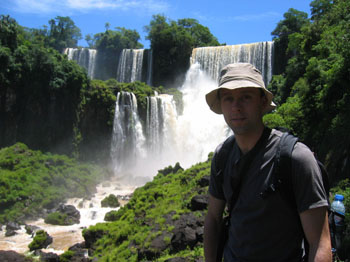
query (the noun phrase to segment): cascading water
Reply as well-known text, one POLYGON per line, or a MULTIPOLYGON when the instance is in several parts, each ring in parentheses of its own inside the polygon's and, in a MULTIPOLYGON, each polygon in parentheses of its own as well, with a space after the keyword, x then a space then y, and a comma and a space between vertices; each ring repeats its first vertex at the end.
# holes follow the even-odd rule
POLYGON ((152 84, 153 63, 153 52, 154 51, 150 50, 148 52, 148 58, 147 63, 148 61, 147 68, 147 79, 146 81, 147 85, 151 86, 152 84))
POLYGON ((117 171, 127 168, 131 165, 134 165, 137 160, 144 155, 143 150, 143 146, 145 139, 142 131, 142 127, 138 116, 137 107, 137 103, 135 95, 133 93, 125 92, 119 92, 117 96, 113 129, 113 133, 111 151, 111 156, 115 163, 114 168, 117 171))
MULTIPOLYGON (((216 83, 201 70, 198 64, 193 64, 187 74, 186 80, 181 89, 183 96, 184 110, 182 115, 178 115, 173 97, 170 95, 157 95, 147 98, 147 114, 145 130, 145 134, 146 142, 138 145, 145 152, 142 157, 139 155, 133 159, 133 165, 129 164, 126 169, 120 169, 116 170, 116 176, 125 176, 125 171, 131 176, 143 177, 148 181, 156 174, 158 170, 179 161, 182 167, 187 168, 191 165, 197 162, 206 160, 208 153, 214 150, 217 144, 219 144, 229 133, 221 116, 211 113, 204 99, 205 94, 215 87, 216 83)), ((113 152, 118 144, 124 144, 117 147, 120 149, 124 147, 124 153, 128 154, 129 149, 125 148, 125 140, 122 136, 113 134, 112 157, 116 166, 119 166, 118 161, 120 161, 113 152)), ((119 120, 118 121, 121 108, 126 108, 120 102, 118 93, 118 108, 116 107, 115 127, 114 132, 122 133, 120 125, 127 123, 119 120)), ((136 146, 129 143, 128 146, 136 146)))
POLYGON ((142 77, 142 68, 144 49, 123 49, 120 56, 119 61, 117 73, 117 81, 120 82, 128 82, 141 81, 142 77))
POLYGON ((161 144, 162 136, 161 132, 162 132, 163 127, 162 126, 162 117, 163 115, 160 109, 162 105, 162 101, 160 97, 156 96, 152 97, 147 97, 147 112, 146 127, 147 143, 148 141, 147 148, 149 149, 150 153, 155 153, 159 152, 161 144))
MULTIPOLYGON (((127 170, 135 176, 145 177, 149 180, 162 168, 179 162, 182 167, 186 168, 195 163, 206 160, 208 153, 214 150, 217 145, 225 139, 231 132, 225 123, 222 117, 211 112, 205 101, 205 94, 217 87, 217 78, 222 67, 229 63, 242 62, 248 62, 254 64, 262 73, 267 84, 272 76, 272 65, 273 43, 269 42, 229 46, 197 48, 193 50, 190 69, 188 70, 184 84, 179 89, 183 94, 184 111, 182 115, 177 114, 174 101, 171 96, 157 95, 147 98, 147 116, 144 130, 146 142, 137 146, 143 149, 144 155, 135 158, 132 167, 127 170)), ((119 169, 116 175, 120 176, 125 170, 119 169)))
MULTIPOLYGON (((83 227, 102 222, 104 214, 110 209, 99 206, 101 199, 111 193, 124 195, 132 192, 135 187, 143 184, 154 176, 158 170, 178 162, 185 168, 195 163, 206 160, 208 153, 214 150, 216 146, 228 136, 231 131, 227 127, 221 115, 217 115, 211 112, 205 101, 205 94, 217 87, 217 77, 220 70, 226 64, 236 62, 250 62, 261 70, 267 83, 271 79, 272 71, 272 54, 273 44, 269 42, 255 44, 219 47, 197 48, 193 50, 191 66, 187 73, 184 84, 179 88, 183 95, 183 114, 179 115, 176 110, 175 102, 172 96, 162 94, 147 98, 147 116, 144 128, 138 116, 136 96, 127 92, 118 93, 116 102, 111 151, 117 181, 112 182, 109 187, 98 185, 96 194, 91 200, 72 199, 66 204, 73 204, 81 213, 81 224, 70 227, 58 227, 44 224, 42 219, 28 224, 37 225, 44 229, 54 238, 54 242, 48 251, 60 253, 76 243, 82 241, 81 231, 83 227)), ((28 250, 27 246, 33 240, 30 236, 24 233, 24 228, 18 235, 6 239, 4 231, 0 231, 0 250, 13 250, 22 253, 28 250)), ((79 55, 73 50, 65 50, 70 60, 79 55)))
POLYGON ((78 64, 86 69, 89 77, 94 80, 94 75, 95 67, 96 61, 95 63, 97 51, 98 50, 85 48, 80 49, 76 48, 66 48, 64 52, 68 57, 69 60, 73 60, 77 62, 78 64))
MULTIPOLYGON (((84 241, 82 234, 84 228, 104 221, 104 217, 106 213, 112 210, 116 210, 120 208, 101 207, 101 201, 110 194, 113 194, 117 196, 128 196, 134 191, 135 187, 130 187, 117 181, 106 183, 98 185, 96 189, 97 193, 92 197, 88 199, 77 199, 79 198, 68 199, 66 203, 68 205, 73 205, 81 214, 80 223, 68 226, 59 226, 46 224, 43 219, 41 219, 34 221, 26 221, 27 224, 33 226, 43 229, 53 238, 53 243, 49 245, 47 249, 42 249, 43 252, 52 252, 60 254, 68 250, 68 248, 76 244, 84 241)), ((16 235, 9 237, 5 237, 5 227, 4 225, 0 231, 0 250, 12 250, 21 253, 29 252, 28 245, 33 241, 33 237, 27 233, 23 225, 20 230, 16 231, 16 235)), ((119 201, 124 205, 123 199, 119 201)))
POLYGON ((273 42, 259 42, 257 43, 236 45, 212 47, 205 47, 197 48, 193 49, 191 61, 192 64, 199 63, 202 69, 210 75, 214 80, 218 80, 218 77, 221 69, 226 65, 232 63, 243 62, 247 62, 253 64, 256 68, 260 70, 263 76, 264 80, 266 84, 270 82, 272 75, 272 68, 273 42))

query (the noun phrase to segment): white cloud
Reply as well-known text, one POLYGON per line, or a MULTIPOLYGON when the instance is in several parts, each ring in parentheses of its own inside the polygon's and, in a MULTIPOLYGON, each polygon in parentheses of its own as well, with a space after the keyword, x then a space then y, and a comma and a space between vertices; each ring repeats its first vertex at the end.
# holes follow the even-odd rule
POLYGON ((12 9, 18 12, 27 13, 38 14, 61 13, 67 14, 68 13, 86 12, 96 10, 111 10, 134 11, 140 11, 154 13, 160 13, 165 12, 169 9, 169 5, 165 1, 153 0, 85 0, 16 0, 7 3, 7 8, 12 9))

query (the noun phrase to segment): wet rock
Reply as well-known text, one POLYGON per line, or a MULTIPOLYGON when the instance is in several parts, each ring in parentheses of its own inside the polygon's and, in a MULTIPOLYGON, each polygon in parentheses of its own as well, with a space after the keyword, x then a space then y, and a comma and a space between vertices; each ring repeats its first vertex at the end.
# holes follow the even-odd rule
POLYGON ((172 252, 177 252, 185 249, 189 247, 193 248, 196 244, 201 242, 203 240, 203 236, 204 216, 197 217, 192 213, 188 213, 182 215, 179 219, 175 221, 174 225, 175 227, 172 232, 174 234, 171 240, 171 248, 172 252))
POLYGON ((53 239, 47 232, 43 230, 38 230, 40 231, 37 231, 33 240, 28 246, 30 250, 30 251, 44 249, 42 248, 47 248, 53 241, 53 239))
POLYGON ((11 251, 6 251, 0 250, 0 261, 3 262, 28 262, 33 261, 30 259, 25 257, 24 255, 16 253, 17 252, 11 251))
POLYGON ((56 225, 68 225, 79 224, 80 222, 80 212, 72 205, 66 205, 60 204, 59 207, 48 214, 45 219, 45 223, 56 225))
POLYGON ((166 260, 165 262, 188 262, 190 261, 185 258, 179 257, 174 257, 176 258, 171 258, 166 260))
POLYGON ((37 226, 29 225, 25 225, 25 229, 27 234, 32 235, 37 231, 41 229, 37 226))
POLYGON ((198 195, 194 196, 191 200, 191 209, 192 211, 203 210, 207 209, 209 198, 210 197, 206 194, 204 195, 198 195))
POLYGON ((60 205, 56 211, 61 213, 65 214, 73 220, 78 224, 81 222, 79 222, 80 218, 80 212, 72 205, 60 205))
POLYGON ((172 239, 171 238, 171 243, 173 251, 177 252, 186 249, 189 245, 189 247, 193 248, 197 242, 196 231, 190 227, 186 226, 188 227, 182 228, 178 228, 174 230, 174 235, 172 239))
POLYGON ((104 236, 104 234, 106 234, 108 233, 102 230, 91 230, 87 229, 89 230, 83 231, 83 235, 85 242, 85 247, 88 248, 93 248, 93 246, 96 241, 104 236))
POLYGON ((48 253, 40 252, 40 261, 43 262, 60 262, 60 258, 57 254, 50 252, 48 253))
POLYGON ((206 176, 202 177, 198 182, 198 184, 200 187, 204 187, 209 186, 210 176, 206 176))
POLYGON ((6 230, 5 236, 8 237, 13 236, 17 234, 15 230, 14 230, 8 229, 10 230, 6 230))
POLYGON ((6 230, 20 230, 21 228, 19 224, 15 222, 8 222, 6 225, 6 230))
POLYGON ((87 250, 85 244, 85 242, 81 242, 83 243, 78 243, 72 246, 67 250, 69 250, 74 252, 74 254, 71 260, 71 262, 74 256, 74 261, 90 261, 88 260, 83 260, 86 259, 87 250))

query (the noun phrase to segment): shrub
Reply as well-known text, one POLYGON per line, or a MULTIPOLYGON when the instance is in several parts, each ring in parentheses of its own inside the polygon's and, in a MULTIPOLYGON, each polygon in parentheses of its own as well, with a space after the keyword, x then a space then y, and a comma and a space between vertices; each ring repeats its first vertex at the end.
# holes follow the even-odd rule
POLYGON ((111 194, 108 197, 104 198, 101 202, 101 206, 104 207, 119 207, 120 205, 120 204, 117 197, 115 195, 111 194))
POLYGON ((37 231, 35 236, 33 240, 28 246, 30 250, 31 251, 43 248, 45 248, 50 244, 52 243, 52 238, 48 235, 46 231, 42 230, 38 230, 40 231, 37 231))

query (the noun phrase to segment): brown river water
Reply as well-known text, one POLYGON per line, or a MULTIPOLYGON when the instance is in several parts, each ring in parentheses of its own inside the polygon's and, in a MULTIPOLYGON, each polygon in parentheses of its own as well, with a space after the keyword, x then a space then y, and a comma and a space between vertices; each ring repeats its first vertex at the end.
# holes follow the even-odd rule
MULTIPOLYGON (((76 198, 70 199, 65 203, 68 205, 74 205, 80 212, 80 224, 77 224, 69 226, 58 226, 46 224, 42 218, 35 221, 26 221, 27 226, 28 225, 36 226, 46 231, 53 239, 53 243, 49 245, 47 249, 43 249, 44 252, 53 252, 59 254, 63 253, 70 247, 83 241, 82 233, 83 229, 100 222, 104 222, 104 217, 106 213, 112 210, 116 210, 119 208, 102 208, 100 202, 111 193, 117 196, 122 206, 126 203, 128 198, 135 189, 135 186, 126 185, 126 186, 116 182, 108 182, 97 186, 97 193, 90 199, 80 199, 76 198)), ((5 237, 5 225, 0 232, 0 250, 10 250, 24 254, 29 252, 28 246, 33 239, 32 236, 27 234, 23 225, 16 235, 9 237, 5 237)))

